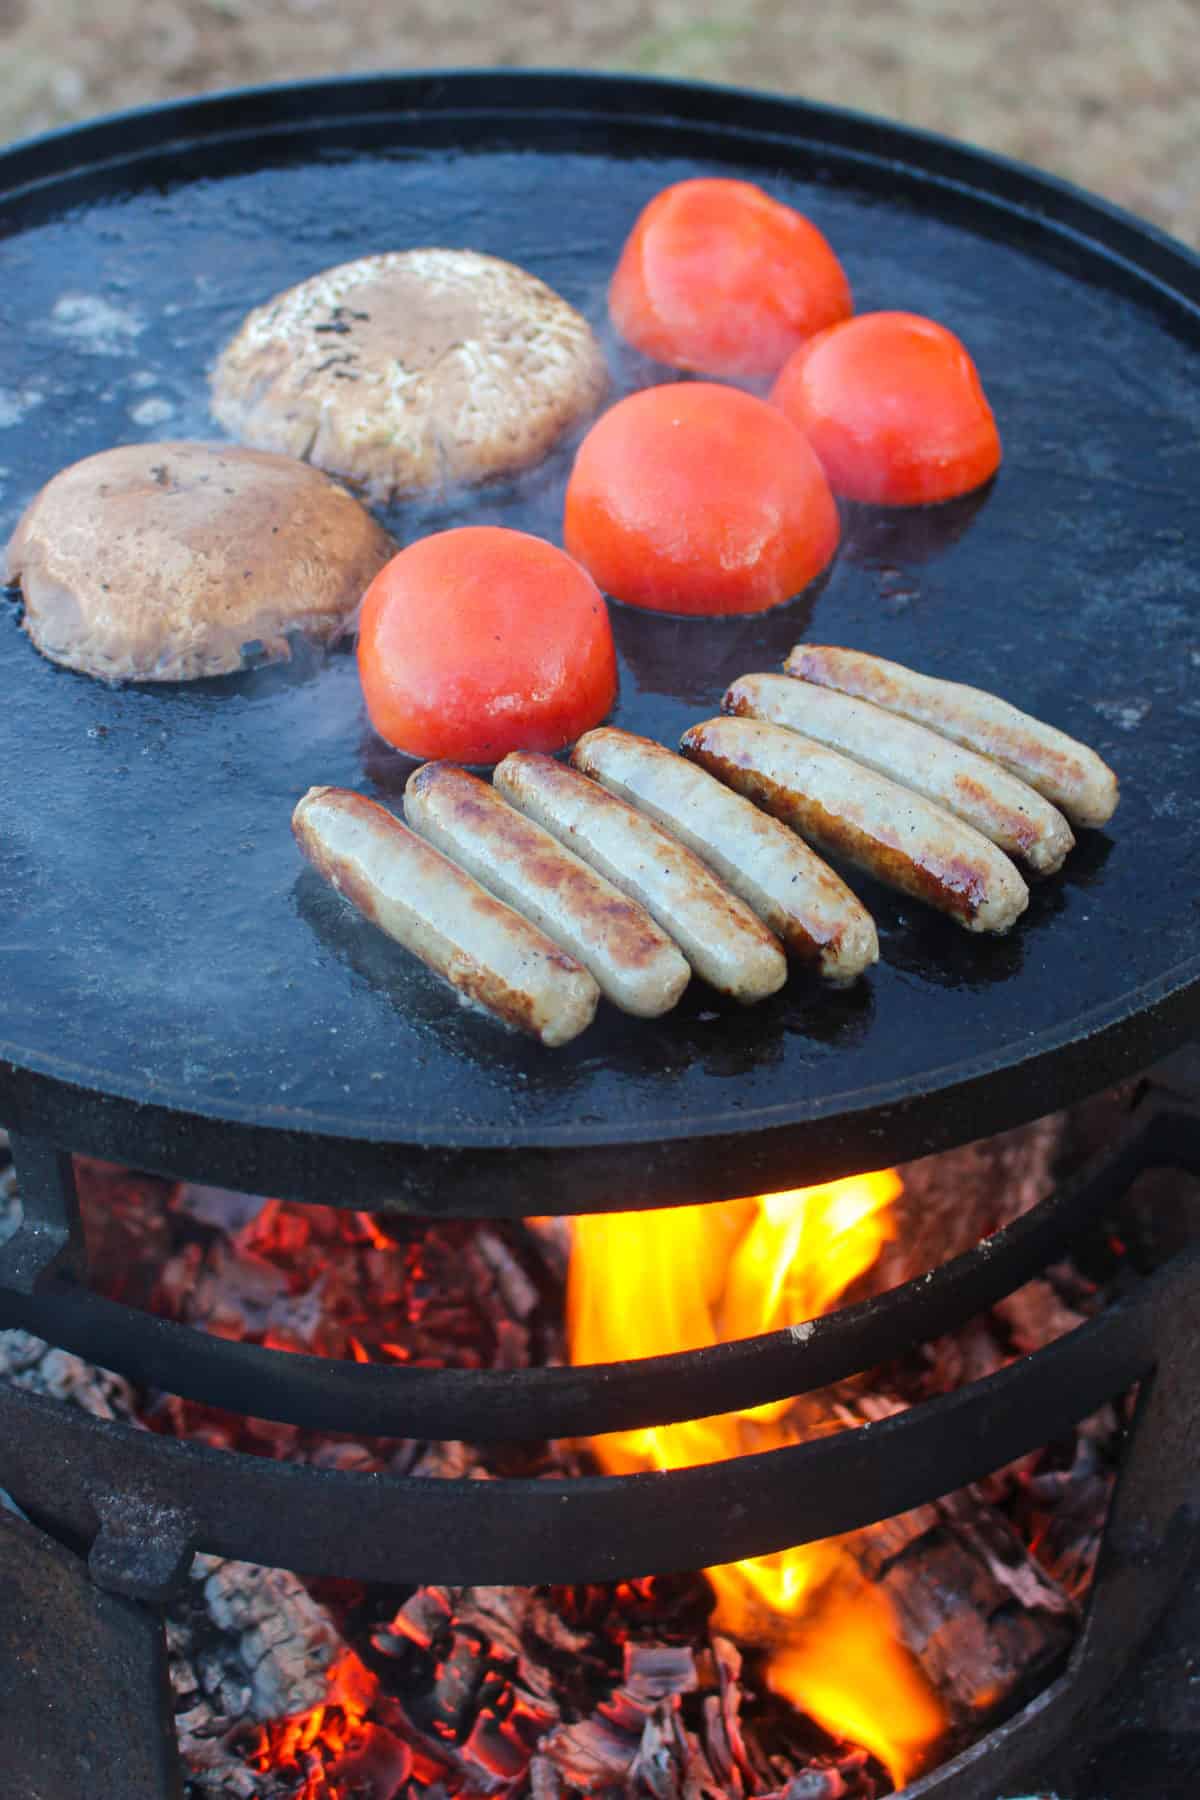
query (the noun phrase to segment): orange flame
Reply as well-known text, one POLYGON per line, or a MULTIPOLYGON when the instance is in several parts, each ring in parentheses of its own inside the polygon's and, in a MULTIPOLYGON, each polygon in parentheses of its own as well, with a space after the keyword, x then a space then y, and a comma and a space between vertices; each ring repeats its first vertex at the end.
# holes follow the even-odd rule
MULTIPOLYGON (((890 1209, 902 1186, 893 1170, 800 1190, 721 1203, 645 1213, 590 1215, 575 1220, 568 1288, 570 1360, 582 1364, 696 1349, 806 1322, 828 1309, 875 1259, 890 1234, 890 1209)), ((897 1787, 903 1786, 946 1725, 942 1708, 915 1662, 899 1643, 888 1600, 866 1581, 838 1539, 707 1570, 718 1599, 713 1624, 738 1639, 768 1647, 767 1683, 836 1736, 867 1747, 887 1766, 897 1787)), ((590 1447, 610 1474, 683 1468, 797 1442, 802 1434, 788 1415, 794 1403, 785 1399, 734 1413, 593 1438, 590 1447)))
POLYGON ((365 1722, 377 1690, 377 1680, 352 1652, 345 1650, 338 1656, 329 1669, 326 1699, 306 1712, 276 1722, 264 1728, 261 1741, 249 1760, 251 1768, 260 1773, 277 1769, 304 1775, 304 1784, 296 1790, 292 1800, 330 1800, 329 1769, 344 1753, 353 1748, 366 1727, 365 1722))

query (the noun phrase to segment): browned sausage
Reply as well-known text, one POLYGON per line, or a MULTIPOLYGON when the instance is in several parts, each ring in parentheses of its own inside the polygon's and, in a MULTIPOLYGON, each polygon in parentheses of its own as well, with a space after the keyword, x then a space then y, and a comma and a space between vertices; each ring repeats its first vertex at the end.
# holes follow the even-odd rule
POLYGON ((777 991, 786 981, 787 963, 780 945, 743 901, 726 889, 695 855, 658 826, 593 781, 543 754, 516 752, 505 758, 494 771, 494 783, 503 796, 583 857, 625 893, 641 903, 677 943, 694 969, 714 987, 747 1004, 777 991))
POLYGON ((722 699, 724 712, 759 718, 794 729, 925 796, 976 828, 1010 855, 1018 856, 1043 875, 1058 870, 1075 841, 1065 818, 1046 798, 995 762, 960 746, 936 732, 870 703, 829 688, 775 674, 750 674, 735 680, 722 699))
POLYGON ((745 901, 798 959, 817 964, 824 976, 839 982, 850 981, 878 959, 877 933, 870 915, 841 879, 790 829, 723 785, 699 767, 649 739, 612 728, 598 728, 580 738, 571 757, 577 767, 666 828, 705 861, 745 901))
POLYGON ((920 796, 785 727, 749 719, 721 717, 690 728, 681 742, 685 754, 827 851, 844 856, 878 878, 942 910, 972 931, 1005 931, 1028 904, 1028 889, 1011 861, 980 833, 920 796))
POLYGON ((1046 797, 1076 825, 1096 827, 1108 822, 1120 796, 1115 774, 1093 750, 986 691, 926 676, 884 659, 841 648, 800 644, 792 650, 785 665, 788 675, 861 698, 932 729, 956 743, 992 758, 1046 797))
POLYGON ((452 984, 462 996, 552 1047, 568 1042, 592 1022, 600 992, 590 974, 517 913, 497 900, 462 870, 372 800, 346 789, 314 786, 297 804, 291 822, 300 847, 319 872, 369 919, 452 984))
POLYGON ((658 1016, 675 1005, 691 977, 690 965, 649 914, 543 829, 507 803, 488 783, 452 764, 431 762, 419 769, 406 785, 404 803, 407 821, 505 903, 513 906, 589 969, 604 994, 625 1011, 644 1017, 658 1016))

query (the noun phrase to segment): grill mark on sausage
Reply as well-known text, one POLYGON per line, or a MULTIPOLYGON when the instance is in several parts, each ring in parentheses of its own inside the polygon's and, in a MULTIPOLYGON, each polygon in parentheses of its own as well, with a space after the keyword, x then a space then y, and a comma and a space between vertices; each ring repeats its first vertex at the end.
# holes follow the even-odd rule
POLYGON ((1026 816, 1011 807, 1002 807, 983 785, 968 774, 958 773, 953 777, 952 785, 965 801, 988 809, 1002 817, 1005 829, 1017 850, 1028 858, 1039 842, 1037 830, 1026 816))
POLYGON ((620 893, 607 891, 590 870, 576 867, 555 849, 544 845, 542 831, 481 783, 482 793, 475 788, 476 778, 445 764, 425 764, 411 777, 406 791, 419 795, 443 790, 458 820, 485 843, 503 834, 519 857, 523 875, 595 922, 607 938, 613 955, 631 972, 648 969, 660 959, 667 938, 636 903, 620 893), (452 778, 464 774, 462 781, 452 778))
POLYGON ((975 869, 955 858, 922 865, 903 850, 894 833, 867 830, 850 818, 831 812, 813 797, 792 794, 788 788, 749 768, 746 761, 696 749, 696 761, 721 778, 734 766, 744 772, 738 786, 759 804, 826 851, 861 865, 866 860, 877 877, 972 921, 977 916, 984 899, 984 886, 975 869))
POLYGON ((850 889, 796 834, 694 764, 649 739, 611 727, 600 727, 584 735, 572 754, 572 764, 678 837, 748 903, 798 963, 818 967, 833 980, 852 979, 878 957, 873 923, 850 889), (798 892, 788 897, 778 862, 781 843, 792 867, 786 883, 798 892), (686 775, 689 786, 680 787, 678 777, 686 775))
POLYGON ((1092 749, 990 692, 924 675, 876 657, 831 646, 797 644, 783 664, 788 675, 869 702, 941 733, 950 740, 990 758, 1034 787, 1079 825, 1106 824, 1119 799, 1115 774, 1092 749))
MULTIPOLYGON (((718 720, 690 728, 680 743, 684 753, 832 855, 841 855, 893 886, 931 904, 970 927, 989 901, 986 868, 952 849, 942 851, 932 842, 920 858, 885 821, 864 821, 861 808, 848 798, 838 813, 813 796, 773 778, 761 768, 752 743, 731 745, 718 720)), ((944 814, 948 832, 971 830, 944 814)), ((837 753, 812 747, 818 755, 844 763, 837 753)), ((786 728, 768 725, 760 729, 788 736, 786 728)), ((1001 853, 988 844, 985 849, 1005 863, 1001 853)))

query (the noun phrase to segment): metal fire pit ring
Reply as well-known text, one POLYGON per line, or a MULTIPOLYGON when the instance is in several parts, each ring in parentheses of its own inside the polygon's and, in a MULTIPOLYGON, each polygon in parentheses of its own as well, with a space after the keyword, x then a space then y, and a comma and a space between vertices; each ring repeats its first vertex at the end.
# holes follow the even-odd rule
MULTIPOLYGON (((1200 1249, 1180 1257, 1088 1324, 980 1382, 857 1429, 793 1446, 670 1473, 560 1480, 441 1480, 339 1472, 221 1452, 102 1421, 12 1388, 0 1388, 0 1479, 22 1506, 68 1536, 91 1540, 107 1585, 143 1596, 177 1573, 194 1549, 353 1579, 497 1584, 618 1579, 724 1563, 858 1528, 949 1492, 1051 1440, 1109 1398, 1154 1374, 1148 1393, 1170 1387, 1179 1421, 1189 1422, 1200 1403, 1187 1376, 1200 1288, 1200 1249), (144 1519, 156 1521, 147 1551, 144 1519)), ((1043 1201, 1023 1234, 1015 1226, 945 1268, 873 1303, 813 1326, 811 1343, 800 1343, 786 1392, 798 1392, 912 1346, 909 1327, 964 1319, 997 1292, 985 1269, 992 1241, 1008 1291, 1063 1252, 1081 1227, 1147 1168, 1169 1166, 1200 1174, 1200 1128, 1195 1110, 1150 1092, 1122 1144, 1055 1203, 1043 1201), (924 1315, 919 1295, 944 1288, 924 1315), (884 1341, 877 1306, 897 1334, 884 1341)), ((583 1436, 612 1424, 579 1403, 604 1394, 606 1370, 570 1370, 564 1417, 583 1436)), ((774 1335, 749 1342, 765 1363, 740 1375, 736 1393, 752 1405, 780 1395, 774 1335)), ((1178 1453, 1173 1479, 1194 1502, 1194 1442, 1179 1423, 1159 1424, 1178 1453)), ((64 1251, 52 1230, 39 1239, 51 1295, 64 1251)), ((472 1396, 476 1376, 459 1371, 441 1394, 472 1396)), ((654 1359, 695 1377, 705 1358, 654 1359)), ((730 1396, 711 1387, 698 1403, 705 1413, 730 1396)), ((640 1403, 618 1415, 629 1422, 655 1422, 640 1403)), ((35 1291, 23 1318, 36 1330, 42 1321, 35 1291)), ((438 1420, 436 1435, 445 1437, 460 1414, 438 1420)), ((246 1382, 237 1409, 259 1394, 246 1382)), ((387 1371, 401 1392, 406 1371, 387 1371)), ((169 1355, 158 1372, 172 1386, 169 1355)), ((128 1367, 114 1338, 115 1367, 128 1367)))
MULTIPOLYGON (((0 758, 21 769, 0 821, 0 1119, 30 1136, 162 1171, 300 1199, 492 1215, 663 1205, 818 1180, 960 1144, 1067 1103, 1165 1055, 1200 1019, 1194 915, 1200 808, 1190 749, 1200 406, 1200 265, 1185 249, 1060 183, 931 136, 800 103, 663 81, 506 72, 350 79, 185 102, 69 131, 0 154, 0 232, 11 279, 0 294, 0 387, 24 397, 0 505, 0 534, 43 479, 74 458, 130 437, 207 432, 205 369, 247 308, 315 269, 366 251, 449 238, 508 256, 541 274, 604 326, 603 286, 637 207, 664 182, 701 171, 750 176, 812 213, 844 257, 861 307, 905 305, 946 318, 969 342, 999 414, 1007 455, 995 485, 964 504, 899 515, 850 508, 839 560, 821 590, 751 621, 682 621, 613 608, 622 679, 616 721, 670 742, 747 666, 774 666, 798 637, 855 643, 935 672, 994 687, 1097 745, 1120 770, 1124 797, 1111 834, 1090 833, 1005 942, 983 944, 867 884, 884 945, 881 965, 851 993, 831 994, 796 976, 781 997, 746 1013, 696 989, 666 1021, 629 1021, 608 1010, 576 1044, 553 1054, 464 1014, 418 969, 302 873, 287 827, 292 802, 311 781, 343 782, 396 804, 409 768, 367 732, 350 657, 172 688, 107 688, 44 663, 0 607, 0 758)), ((567 449, 526 484, 390 512, 400 536, 472 517, 558 534, 567 449)), ((616 392, 663 377, 606 337, 616 392)))
POLYGON ((253 1393, 255 1415, 307 1427, 381 1437, 453 1439, 474 1442, 580 1438, 752 1407, 819 1389, 886 1361, 902 1349, 952 1331, 1067 1253, 1081 1231, 1147 1167, 1199 1166, 1192 1115, 1166 1095, 1144 1098, 1117 1147, 1006 1227, 928 1275, 804 1324, 705 1349, 602 1365, 511 1370, 458 1370, 371 1364, 276 1349, 215 1336, 92 1293, 70 1269, 74 1191, 69 1161, 14 1141, 24 1209, 21 1230, 0 1249, 0 1328, 22 1328, 134 1382, 237 1413, 253 1393))
MULTIPOLYGON (((903 1792, 908 1800, 984 1800, 1055 1745, 1109 1689, 1181 1581, 1191 1559, 1197 1517, 1200 1398, 1194 1379, 1200 1296, 1200 1248, 1180 1255, 1088 1324, 988 1379, 889 1419, 791 1449, 671 1474, 565 1482, 418 1480, 302 1468, 175 1443, 11 1389, 0 1389, 0 1478, 48 1530, 90 1547, 89 1567, 99 1587, 153 1604, 166 1598, 185 1575, 194 1547, 305 1570, 385 1580, 497 1581, 601 1578, 706 1564, 855 1528, 934 1498, 1051 1439, 1100 1403, 1140 1382, 1140 1392, 1081 1633, 1063 1673, 1015 1717, 903 1792)), ((1186 1075, 1177 1086, 1169 1070, 1144 1094, 1121 1144, 1098 1157, 1058 1201, 1042 1202, 1023 1241, 1006 1232, 990 1240, 1011 1284, 1059 1254, 1074 1231, 1115 1207, 1140 1172, 1161 1166, 1200 1172, 1200 1123, 1186 1075)), ((26 1288, 52 1296, 74 1257, 67 1190, 48 1163, 24 1165, 42 1179, 42 1202, 9 1258, 26 1288)), ((847 1341, 818 1345, 806 1373, 828 1378, 856 1367, 879 1322, 859 1307, 846 1310, 847 1341)), ((938 1330, 949 1315, 944 1294, 926 1315, 913 1311, 915 1291, 939 1283, 945 1271, 894 1296, 892 1323, 938 1330)), ((168 1740, 151 1724, 145 1749, 168 1760, 137 1789, 141 1800, 178 1800, 168 1740)), ((985 1303, 992 1287, 979 1268, 986 1244, 948 1267, 962 1281, 948 1292, 985 1303)), ((154 1651, 151 1633, 130 1640, 143 1658, 154 1651)))

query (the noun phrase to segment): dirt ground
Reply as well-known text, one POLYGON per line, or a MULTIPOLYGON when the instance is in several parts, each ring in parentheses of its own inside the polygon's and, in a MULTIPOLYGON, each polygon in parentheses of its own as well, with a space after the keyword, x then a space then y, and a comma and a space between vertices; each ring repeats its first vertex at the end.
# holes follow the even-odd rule
POLYGON ((474 65, 618 69, 720 81, 805 95, 943 131, 1049 168, 1132 209, 1194 244, 1200 242, 1200 6, 1194 0, 1081 0, 1059 5, 1037 0, 853 0, 841 6, 809 0, 728 0, 727 4, 663 0, 547 0, 527 6, 480 7, 467 0, 78 0, 0 0, 0 143, 86 116, 198 91, 354 71, 474 65))

